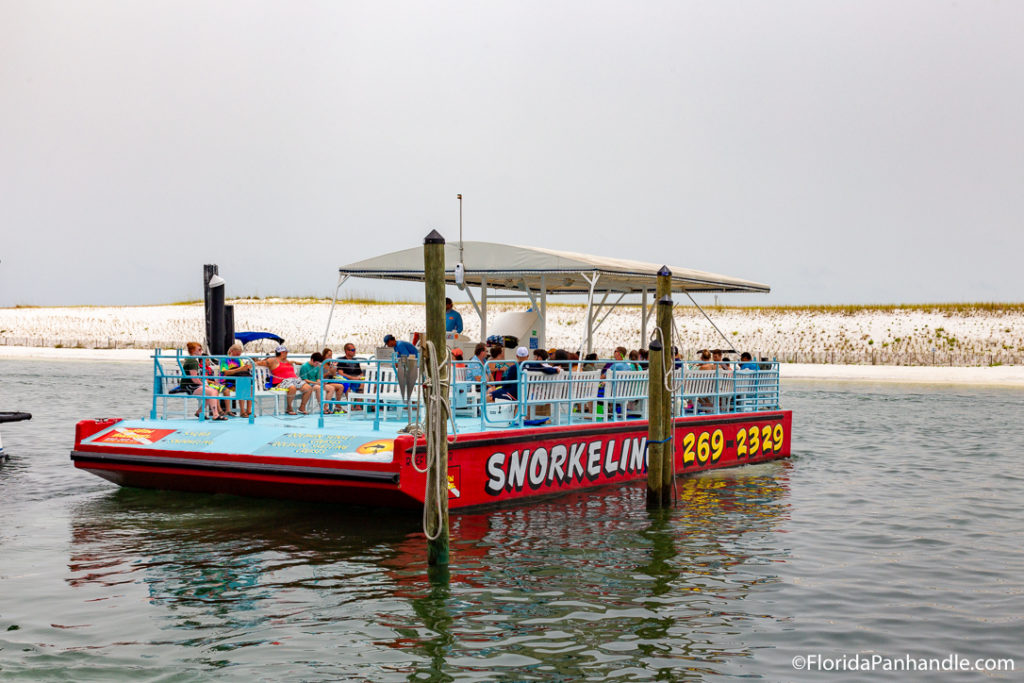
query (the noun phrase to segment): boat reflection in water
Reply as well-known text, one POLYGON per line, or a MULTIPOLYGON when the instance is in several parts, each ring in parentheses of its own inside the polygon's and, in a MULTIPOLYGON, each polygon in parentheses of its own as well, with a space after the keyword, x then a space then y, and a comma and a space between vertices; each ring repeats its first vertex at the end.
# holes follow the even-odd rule
POLYGON ((678 481, 679 506, 656 514, 644 511, 645 488, 635 485, 576 494, 528 506, 452 517, 452 563, 447 574, 428 573, 418 515, 354 508, 127 490, 79 506, 73 517, 71 560, 66 581, 88 602, 107 601, 117 619, 84 627, 96 631, 90 640, 114 644, 128 657, 134 647, 156 662, 187 661, 194 667, 259 666, 261 675, 295 675, 297 665, 309 676, 451 675, 474 670, 567 675, 582 670, 595 676, 625 669, 714 671, 751 654, 743 636, 772 616, 750 611, 767 600, 752 599, 775 583, 772 567, 787 556, 778 544, 765 541, 788 520, 788 460, 678 481))

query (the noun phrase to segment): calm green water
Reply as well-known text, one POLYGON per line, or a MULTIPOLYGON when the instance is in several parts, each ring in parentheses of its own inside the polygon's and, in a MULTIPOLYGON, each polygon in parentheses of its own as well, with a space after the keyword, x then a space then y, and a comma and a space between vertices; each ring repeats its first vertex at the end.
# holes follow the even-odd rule
MULTIPOLYGON (((784 386, 784 403, 794 410, 794 457, 787 461, 679 481, 680 506, 666 514, 647 514, 640 487, 616 488, 513 509, 453 517, 452 563, 448 577, 428 573, 418 515, 164 492, 124 490, 72 468, 68 455, 77 418, 142 415, 147 407, 149 366, 132 364, 0 362, 0 410, 30 410, 33 421, 1 426, 10 462, 0 467, 0 680, 306 681, 315 680, 667 680, 751 677, 769 680, 881 680, 925 675, 794 670, 792 658, 804 655, 1016 658, 1016 672, 987 674, 1009 680, 1024 676, 1024 509, 1024 392, 804 383, 784 386)), ((981 675, 937 673, 933 680, 977 680, 981 675)))

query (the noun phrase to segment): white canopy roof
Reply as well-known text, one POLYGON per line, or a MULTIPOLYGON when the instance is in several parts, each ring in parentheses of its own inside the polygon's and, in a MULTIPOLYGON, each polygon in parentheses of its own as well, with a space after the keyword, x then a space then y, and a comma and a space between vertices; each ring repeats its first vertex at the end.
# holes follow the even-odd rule
MULTIPOLYGON (((594 292, 641 292, 655 289, 657 273, 663 265, 624 259, 605 257, 542 248, 473 241, 462 243, 466 285, 479 286, 484 278, 488 287, 521 290, 523 282, 532 291, 544 290, 548 293, 587 294, 595 275, 599 275, 594 292)), ((343 266, 338 270, 342 275, 393 280, 424 281, 424 255, 421 246, 386 254, 343 266)), ((673 291, 710 292, 770 292, 769 285, 732 277, 669 265, 673 291)), ((455 266, 459 259, 459 242, 445 243, 445 260, 446 282, 453 284, 455 266)))

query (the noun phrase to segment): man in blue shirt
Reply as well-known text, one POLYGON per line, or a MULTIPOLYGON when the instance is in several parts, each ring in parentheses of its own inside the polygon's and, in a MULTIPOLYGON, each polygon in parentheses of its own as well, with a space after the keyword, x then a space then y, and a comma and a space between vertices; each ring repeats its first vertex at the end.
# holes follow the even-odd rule
POLYGON ((445 322, 446 332, 451 332, 453 331, 461 334, 463 330, 463 321, 461 315, 453 309, 453 303, 450 298, 446 298, 446 305, 445 322))
POLYGON ((485 367, 487 352, 487 347, 483 344, 477 344, 474 350, 474 356, 466 365, 466 373, 465 378, 467 382, 480 383, 483 378, 485 367))
POLYGON ((395 362, 396 378, 402 398, 407 402, 407 406, 411 420, 412 405, 408 405, 415 387, 418 376, 417 358, 419 353, 414 345, 403 340, 398 340, 392 335, 388 334, 384 338, 384 344, 395 351, 395 362))
POLYGON ((394 349, 395 355, 399 357, 409 356, 418 357, 418 352, 415 346, 409 342, 402 340, 398 340, 392 335, 389 334, 384 337, 384 342, 385 346, 394 349))
POLYGON ((741 362, 739 365, 739 369, 744 370, 758 370, 759 368, 758 363, 752 362, 752 358, 751 354, 747 352, 743 352, 741 355, 741 362))
POLYGON ((625 361, 627 351, 625 347, 619 346, 613 351, 613 357, 615 362, 608 364, 605 371, 628 371, 633 369, 629 363, 625 361))

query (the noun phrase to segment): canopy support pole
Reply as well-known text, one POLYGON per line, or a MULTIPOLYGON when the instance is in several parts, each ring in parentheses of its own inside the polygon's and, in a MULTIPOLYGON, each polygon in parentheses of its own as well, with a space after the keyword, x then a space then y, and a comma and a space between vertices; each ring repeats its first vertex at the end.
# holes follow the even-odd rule
POLYGON ((589 291, 588 295, 586 317, 587 321, 587 325, 585 341, 585 353, 589 354, 592 350, 592 315, 594 290, 600 276, 600 273, 595 273, 592 279, 585 272, 581 272, 580 275, 589 285, 589 291))
POLYGON ((640 342, 639 349, 647 348, 646 344, 648 343, 647 334, 647 327, 649 314, 647 302, 648 298, 648 291, 646 288, 642 291, 641 304, 641 319, 640 342))
POLYGON ((542 274, 541 277, 540 315, 540 321, 538 339, 538 344, 539 348, 547 348, 546 337, 546 298, 547 294, 546 287, 546 276, 542 274))
POLYGON ((684 291, 693 303, 723 339, 726 343, 726 348, 731 348, 733 343, 722 332, 703 309, 697 303, 689 292, 684 290, 684 291))
POLYGON ((327 348, 327 339, 334 311, 341 286, 346 282, 349 277, 348 273, 344 275, 339 274, 339 280, 336 287, 324 334, 323 341, 321 348, 327 348))
MULTIPOLYGON (((617 300, 612 304, 593 328, 593 333, 597 331, 603 323, 609 317, 611 313, 619 304, 626 295, 626 292, 622 292, 617 300)), ((605 296, 602 301, 595 314, 595 318, 600 314, 605 305, 605 301, 611 292, 606 292, 605 296)))
POLYGON ((486 343, 487 337, 487 283, 486 276, 481 276, 480 293, 481 291, 481 311, 480 315, 481 329, 481 334, 480 343, 486 343))

